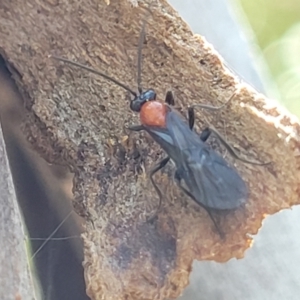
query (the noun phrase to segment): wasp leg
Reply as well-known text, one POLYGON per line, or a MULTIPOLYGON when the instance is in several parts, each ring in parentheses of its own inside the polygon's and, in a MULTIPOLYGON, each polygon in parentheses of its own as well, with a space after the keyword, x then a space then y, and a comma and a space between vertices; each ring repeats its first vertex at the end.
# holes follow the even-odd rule
POLYGON ((203 130, 200 135, 200 139, 204 142, 206 142, 209 137, 211 134, 211 132, 209 128, 207 128, 203 130))
POLYGON ((226 106, 227 106, 229 102, 233 99, 236 94, 237 93, 233 93, 227 101, 223 104, 219 106, 214 106, 203 104, 195 104, 189 107, 189 109, 195 110, 193 109, 195 108, 200 108, 209 110, 213 111, 217 111, 222 109, 226 106))
MULTIPOLYGON (((194 110, 192 109, 188 109, 188 121, 190 129, 193 130, 195 118, 194 110)), ((200 135, 200 139, 204 142, 208 139, 211 133, 209 130, 205 129, 205 131, 204 129, 200 135)))
POLYGON ((168 91, 166 94, 165 101, 166 103, 172 106, 176 105, 175 104, 175 101, 174 96, 172 91, 168 91))
POLYGON ((195 114, 194 109, 193 107, 189 107, 188 110, 188 123, 191 130, 193 129, 195 121, 195 114))
POLYGON ((195 115, 194 109, 197 108, 208 109, 206 110, 217 111, 223 109, 234 97, 236 94, 237 93, 233 93, 231 97, 223 104, 222 105, 217 107, 203 104, 195 104, 189 107, 188 109, 188 113, 189 125, 191 129, 192 129, 194 125, 195 115))
POLYGON ((157 208, 155 212, 152 217, 149 218, 148 221, 151 220, 157 215, 161 208, 162 198, 163 198, 161 190, 159 188, 155 182, 153 178, 153 177, 155 174, 157 172, 163 168, 164 168, 167 163, 169 162, 170 158, 169 156, 162 160, 156 165, 154 166, 150 172, 150 178, 151 182, 155 189, 159 197, 159 203, 157 208))
POLYGON ((258 165, 262 166, 270 164, 271 162, 264 163, 248 160, 241 157, 237 154, 234 150, 226 141, 220 133, 215 129, 211 127, 209 127, 204 130, 204 131, 207 136, 208 134, 208 138, 211 134, 214 134, 220 141, 225 147, 231 156, 234 157, 234 158, 249 164, 258 165))
POLYGON ((130 126, 129 126, 126 128, 132 131, 140 131, 145 130, 143 125, 132 125, 130 126))
MULTIPOLYGON (((234 150, 226 141, 219 132, 215 129, 211 127, 208 127, 202 131, 200 135, 200 139, 204 142, 208 139, 211 134, 214 134, 220 141, 225 147, 228 151, 230 155, 239 160, 249 164, 258 165, 262 166, 270 164, 270 162, 264 163, 257 162, 245 159, 240 157, 234 150)), ((193 107, 188 108, 188 120, 190 129, 192 130, 194 125, 195 115, 193 107)))
POLYGON ((225 238, 225 234, 223 232, 220 228, 215 219, 210 209, 206 207, 202 204, 198 202, 195 198, 186 188, 182 186, 181 181, 181 177, 178 171, 176 171, 175 176, 177 183, 181 190, 188 196, 196 203, 200 206, 205 209, 213 223, 218 233, 223 240, 225 238))

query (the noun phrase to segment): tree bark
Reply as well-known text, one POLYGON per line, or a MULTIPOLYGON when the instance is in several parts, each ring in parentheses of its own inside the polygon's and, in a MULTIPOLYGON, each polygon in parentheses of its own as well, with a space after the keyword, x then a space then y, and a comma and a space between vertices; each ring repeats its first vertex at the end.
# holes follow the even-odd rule
POLYGON ((25 134, 41 155, 51 163, 67 164, 74 173, 74 205, 76 212, 85 217, 86 227, 83 235, 85 256, 84 263, 87 292, 92 299, 163 299, 167 297, 177 297, 188 283, 188 277, 193 259, 225 261, 233 257, 241 258, 252 241, 248 234, 256 234, 265 216, 299 203, 299 125, 294 118, 235 77, 223 64, 221 58, 202 37, 193 35, 188 27, 165 1, 153 1, 150 6, 151 14, 147 20, 146 35, 143 51, 143 63, 142 84, 144 88, 154 88, 162 100, 169 87, 175 92, 177 105, 183 113, 190 104, 203 103, 217 106, 225 102, 232 94, 236 94, 227 107, 219 113, 197 113, 197 130, 210 123, 226 135, 228 142, 236 147, 243 157, 263 162, 272 161, 269 166, 257 166, 234 162, 249 187, 250 197, 245 207, 217 217, 227 238, 223 241, 216 232, 206 212, 195 205, 181 193, 167 173, 159 174, 154 178, 164 192, 163 209, 153 223, 146 221, 157 206, 158 198, 146 174, 149 170, 163 155, 159 147, 145 134, 129 134, 125 127, 138 122, 137 117, 129 108, 127 92, 107 80, 59 63, 48 57, 52 53, 89 65, 106 73, 134 89, 136 85, 136 64, 138 39, 148 6, 141 1, 137 7, 129 1, 112 1, 108 6, 105 2, 93 0, 83 2, 30 0, 25 2, 2 1, 0 8, 0 47, 22 95, 28 114, 24 129, 25 134))

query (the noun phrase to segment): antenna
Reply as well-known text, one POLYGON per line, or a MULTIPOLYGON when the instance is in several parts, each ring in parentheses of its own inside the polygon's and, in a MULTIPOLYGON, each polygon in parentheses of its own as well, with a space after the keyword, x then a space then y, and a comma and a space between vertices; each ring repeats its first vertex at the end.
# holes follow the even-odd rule
POLYGON ((146 17, 143 22, 142 29, 140 33, 138 45, 137 62, 137 80, 138 90, 141 95, 142 93, 141 77, 142 67, 142 49, 145 36, 145 31, 146 21, 146 17))
POLYGON ((81 68, 97 75, 101 76, 106 79, 112 82, 121 87, 129 92, 135 97, 137 97, 137 96, 136 92, 135 92, 125 85, 113 78, 103 73, 92 68, 86 66, 82 64, 69 60, 65 58, 59 57, 54 55, 50 55, 48 56, 59 61, 61 61, 77 67, 81 68))
MULTIPOLYGON (((115 79, 99 71, 84 65, 80 63, 75 62, 65 58, 53 55, 49 55, 49 57, 59 61, 61 61, 88 71, 95 74, 100 76, 112 82, 121 87, 129 92, 136 98, 138 97, 137 93, 135 92, 127 86, 115 79)), ((145 29, 147 22, 148 19, 151 13, 151 9, 150 11, 151 4, 150 3, 148 9, 148 13, 145 17, 142 25, 142 29, 140 33, 138 45, 137 62, 137 82, 139 95, 143 93, 141 82, 142 62, 142 52, 143 44, 145 37, 145 29)))
MULTIPOLYGON (((137 62, 137 80, 138 90, 141 95, 143 91, 142 88, 141 81, 142 63, 142 52, 143 44, 145 37, 145 28, 151 11, 149 10, 147 15, 145 17, 142 25, 142 29, 140 33, 138 45, 137 62)), ((149 6, 148 10, 150 8, 150 4, 149 6)))

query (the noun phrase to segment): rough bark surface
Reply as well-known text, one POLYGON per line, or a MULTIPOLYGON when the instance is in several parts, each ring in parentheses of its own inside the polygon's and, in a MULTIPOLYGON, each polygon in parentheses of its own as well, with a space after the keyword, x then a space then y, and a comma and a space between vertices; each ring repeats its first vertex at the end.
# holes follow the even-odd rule
POLYGON ((74 185, 74 205, 76 212, 86 218, 86 230, 83 236, 85 256, 84 263, 87 292, 92 299, 160 299, 177 297, 187 285, 193 259, 225 261, 233 257, 241 258, 251 243, 250 234, 257 234, 265 216, 299 203, 299 135, 300 129, 298 121, 236 78, 224 66, 221 59, 211 46, 201 36, 194 36, 188 27, 165 1, 152 2, 143 51, 143 87, 152 87, 163 100, 166 90, 171 89, 175 92, 177 105, 184 113, 188 105, 196 103, 219 105, 225 102, 232 94, 237 94, 220 113, 198 113, 196 122, 198 130, 209 123, 221 131, 242 156, 262 162, 271 161, 270 165, 263 167, 234 162, 249 187, 250 193, 249 201, 240 209, 218 216, 218 220, 227 237, 223 241, 216 232, 206 212, 180 193, 169 173, 158 174, 155 179, 164 193, 163 208, 154 222, 146 222, 147 218, 157 206, 158 198, 147 176, 149 170, 163 155, 159 147, 145 134, 129 134, 125 127, 138 122, 137 116, 129 110, 127 92, 104 79, 54 61, 47 55, 56 54, 92 66, 121 81, 134 89, 136 85, 136 58, 138 38, 148 5, 142 2, 136 7, 132 1, 111 1, 108 6, 105 1, 91 0, 85 2, 28 0, 24 1, 2 1, 0 7, 0 42, 1 52, 8 63, 21 92, 28 111, 28 117, 24 127, 26 135, 42 156, 50 162, 67 164, 75 174, 74 185))

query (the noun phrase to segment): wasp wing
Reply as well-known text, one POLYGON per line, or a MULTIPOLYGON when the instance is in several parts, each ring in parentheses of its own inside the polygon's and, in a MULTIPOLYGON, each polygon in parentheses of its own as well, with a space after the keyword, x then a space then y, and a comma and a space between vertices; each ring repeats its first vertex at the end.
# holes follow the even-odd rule
POLYGON ((233 167, 229 166, 227 162, 219 155, 211 149, 205 148, 203 149, 190 149, 188 156, 189 158, 186 162, 183 174, 183 178, 190 191, 199 202, 205 206, 210 208, 223 210, 228 209, 233 209, 238 207, 246 201, 248 197, 248 193, 246 185, 244 181, 233 167))
POLYGON ((166 124, 167 130, 173 140, 174 148, 176 148, 177 157, 171 159, 175 161, 177 168, 177 173, 184 181, 189 191, 194 197, 197 202, 205 207, 210 208, 224 210, 237 208, 248 199, 248 191, 245 183, 236 170, 232 167, 217 153, 200 140, 199 136, 194 131, 190 130, 187 123, 174 111, 170 111, 167 116, 166 124))

